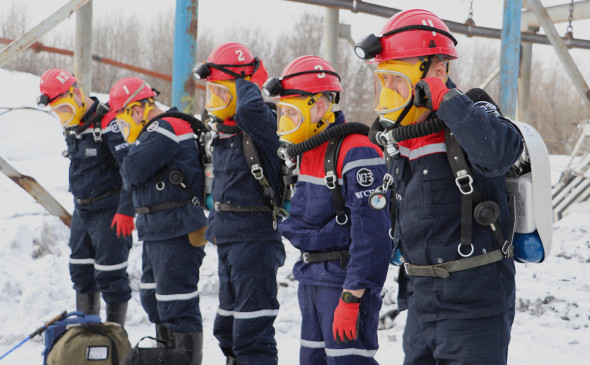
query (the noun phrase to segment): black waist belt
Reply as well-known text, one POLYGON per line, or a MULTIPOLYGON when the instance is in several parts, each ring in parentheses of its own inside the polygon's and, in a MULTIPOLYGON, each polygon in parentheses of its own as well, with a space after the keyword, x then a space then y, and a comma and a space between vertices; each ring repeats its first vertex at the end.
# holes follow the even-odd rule
POLYGON ((76 198, 76 203, 80 205, 87 205, 99 200, 103 199, 116 194, 120 192, 121 188, 117 188, 109 191, 99 196, 91 198, 85 199, 80 199, 76 198))
POLYGON ((153 206, 140 207, 136 207, 135 210, 136 214, 144 214, 153 213, 161 211, 166 210, 182 207, 189 205, 194 205, 188 200, 181 200, 183 201, 167 202, 153 205, 153 206))
POLYGON ((507 253, 500 249, 484 254, 470 257, 435 265, 427 265, 423 266, 406 263, 403 264, 406 274, 410 276, 420 276, 446 278, 450 277, 450 273, 469 269, 493 263, 513 256, 512 248, 511 245, 507 253))
POLYGON ((318 252, 305 252, 301 254, 301 260, 306 263, 312 263, 323 262, 328 261, 339 260, 341 267, 345 267, 350 259, 350 254, 348 250, 344 250, 342 251, 318 252))
POLYGON ((221 211, 244 212, 261 212, 272 213, 273 209, 268 206, 245 206, 247 207, 230 205, 218 202, 214 202, 214 209, 217 211, 221 211))

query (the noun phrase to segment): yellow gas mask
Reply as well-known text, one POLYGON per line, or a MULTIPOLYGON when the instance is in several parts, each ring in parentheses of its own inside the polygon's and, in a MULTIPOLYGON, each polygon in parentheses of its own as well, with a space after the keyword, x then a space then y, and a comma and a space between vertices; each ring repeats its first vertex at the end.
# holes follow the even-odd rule
POLYGON ((231 80, 222 80, 218 81, 206 82, 206 97, 207 103, 205 107, 209 113, 217 117, 223 121, 234 116, 236 113, 236 92, 235 81, 231 80))
POLYGON ((80 124, 81 120, 85 113, 84 95, 81 89, 78 89, 80 93, 81 105, 78 104, 75 99, 74 87, 72 86, 62 97, 58 98, 50 103, 51 111, 60 121, 64 128, 69 128, 77 126, 80 124))
POLYGON ((304 141, 325 130, 329 125, 335 121, 335 116, 331 109, 332 103, 327 106, 326 111, 320 120, 316 123, 312 123, 311 110, 322 95, 321 93, 303 98, 301 97, 289 97, 283 98, 277 104, 277 134, 281 140, 289 143, 296 144, 304 141))
MULTIPOLYGON (((423 71, 419 69, 423 63, 419 61, 414 64, 397 60, 389 60, 380 62, 375 73, 375 110, 380 118, 380 122, 385 126, 394 124, 407 106, 413 102, 413 90, 415 85, 421 78, 423 71)), ((411 107, 399 124, 404 125, 411 124, 418 120, 422 115, 429 112, 428 108, 418 107, 411 105, 411 107)))
POLYGON ((126 141, 131 144, 135 142, 147 121, 147 116, 153 108, 152 103, 153 101, 150 97, 149 102, 143 102, 144 110, 141 122, 138 124, 132 117, 132 108, 135 106, 142 106, 142 103, 138 101, 130 103, 116 115, 116 123, 121 133, 126 141))

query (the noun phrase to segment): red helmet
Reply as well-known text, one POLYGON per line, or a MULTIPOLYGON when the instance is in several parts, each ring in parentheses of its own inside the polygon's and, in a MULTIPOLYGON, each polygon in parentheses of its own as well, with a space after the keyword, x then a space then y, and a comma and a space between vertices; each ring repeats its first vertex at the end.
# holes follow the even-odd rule
POLYGON ((63 94, 70 89, 70 87, 76 83, 77 79, 70 73, 62 69, 52 68, 43 73, 42 77, 41 75, 40 88, 41 94, 46 96, 48 99, 50 101, 63 94))
POLYGON ((149 98, 157 95, 154 89, 145 81, 136 77, 126 77, 116 82, 111 88, 109 96, 109 103, 111 110, 118 111, 124 108, 133 101, 137 101, 149 98))
POLYGON ((334 92, 338 93, 342 91, 339 76, 329 62, 318 56, 306 55, 297 58, 289 63, 283 71, 280 79, 282 91, 280 96, 288 96, 301 95, 300 91, 311 94, 323 92, 334 92))
POLYGON ((207 81, 213 81, 233 79, 246 76, 251 76, 254 71, 257 61, 253 55, 247 47, 239 43, 233 42, 229 42, 216 47, 212 50, 207 59, 205 66, 208 66, 210 72, 206 77, 207 81))
POLYGON ((449 56, 454 59, 458 57, 455 49, 456 41, 450 32, 446 24, 438 17, 429 11, 418 9, 412 9, 400 12, 389 19, 381 31, 382 35, 380 39, 382 52, 376 55, 375 61, 379 62, 381 61, 424 56, 440 54, 449 56))

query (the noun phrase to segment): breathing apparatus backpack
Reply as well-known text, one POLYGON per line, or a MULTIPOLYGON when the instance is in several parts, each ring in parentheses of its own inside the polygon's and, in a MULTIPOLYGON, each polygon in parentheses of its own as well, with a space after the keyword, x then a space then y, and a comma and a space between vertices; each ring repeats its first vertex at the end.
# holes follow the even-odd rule
MULTIPOLYGON (((544 142, 536 130, 530 125, 505 118, 517 128, 522 136, 524 146, 523 153, 506 174, 506 189, 513 222, 512 230, 506 238, 499 229, 495 229, 495 222, 499 215, 498 205, 492 201, 479 202, 473 209, 469 203, 465 204, 465 197, 480 197, 470 173, 470 167, 462 149, 454 137, 448 138, 453 133, 446 133, 447 154, 452 171, 456 178, 455 181, 462 194, 463 209, 471 212, 471 216, 480 224, 490 226, 500 246, 500 251, 493 262, 504 257, 513 257, 516 261, 526 263, 540 263, 547 257, 551 249, 553 217, 552 212, 549 154, 544 142)), ((369 137, 373 143, 388 146, 392 153, 387 157, 392 158, 397 149, 391 146, 408 139, 421 137, 438 132, 446 128, 444 121, 436 117, 421 123, 386 130, 375 120, 369 133, 369 137)), ((484 90, 475 88, 464 94, 474 101, 475 106, 483 108, 486 112, 501 115, 499 108, 484 90)), ((466 217, 470 212, 462 211, 461 243, 470 242, 471 228, 471 217, 466 217)), ((392 256, 390 262, 398 266, 404 261, 397 249, 392 256)), ((392 230, 395 224, 395 202, 391 202, 392 230)), ((473 260, 472 267, 483 265, 483 259, 473 260)), ((463 269, 470 264, 462 263, 463 269)), ((392 189, 394 184, 388 184, 388 188, 392 189)))

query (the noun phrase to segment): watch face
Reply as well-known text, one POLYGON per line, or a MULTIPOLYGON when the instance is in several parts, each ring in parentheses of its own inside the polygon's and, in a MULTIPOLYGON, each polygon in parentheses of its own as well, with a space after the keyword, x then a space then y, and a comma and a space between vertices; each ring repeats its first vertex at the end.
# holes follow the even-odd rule
POLYGON ((346 291, 342 293, 341 298, 344 303, 360 303, 361 299, 356 297, 349 292, 346 292, 346 291))

